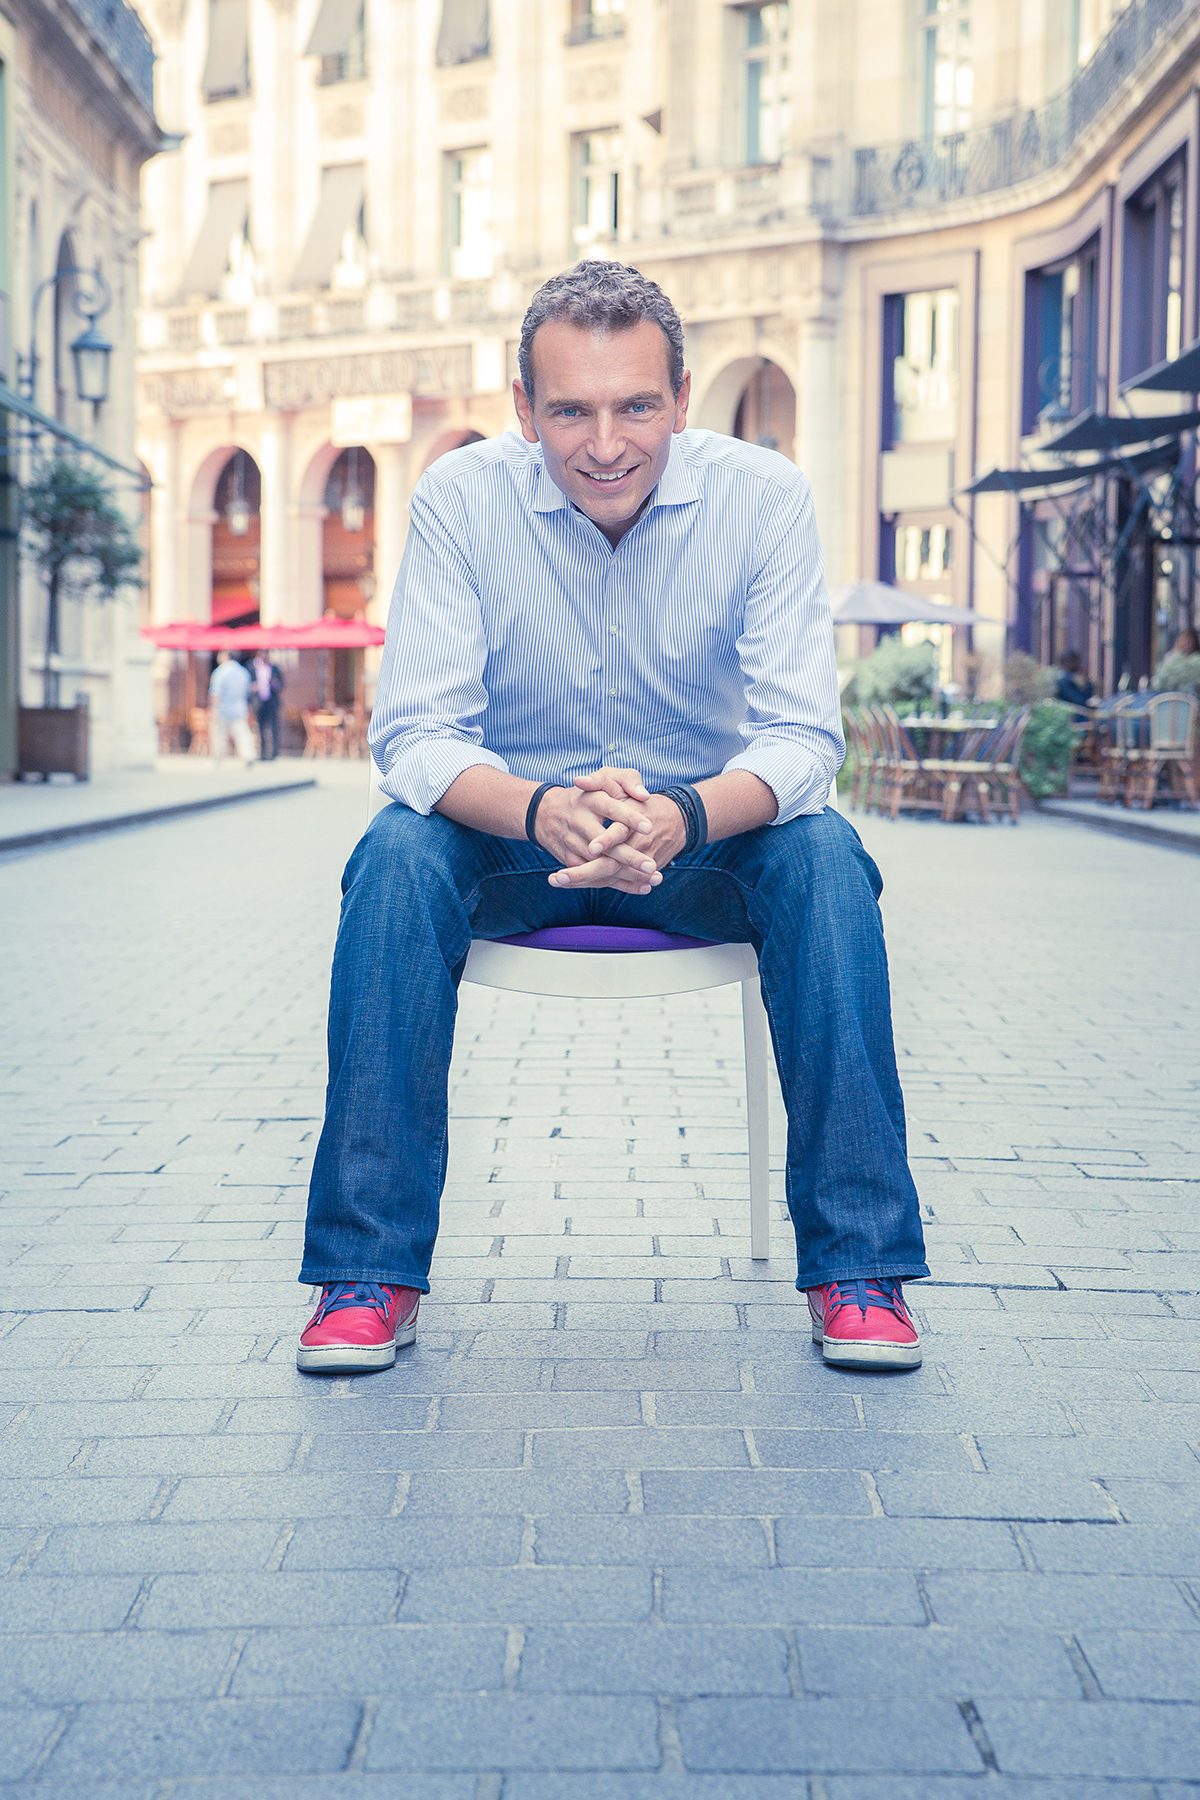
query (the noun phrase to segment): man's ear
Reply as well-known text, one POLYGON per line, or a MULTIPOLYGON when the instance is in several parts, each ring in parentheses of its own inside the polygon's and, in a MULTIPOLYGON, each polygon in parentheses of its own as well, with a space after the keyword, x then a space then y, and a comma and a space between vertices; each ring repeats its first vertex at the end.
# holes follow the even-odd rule
POLYGON ((685 429, 687 422, 687 418, 690 395, 691 378, 690 371, 685 370, 683 376, 679 393, 676 399, 676 408, 673 432, 678 433, 685 429))
POLYGON ((513 403, 524 438, 531 443, 540 442, 534 422, 532 407, 519 377, 513 380, 513 403))

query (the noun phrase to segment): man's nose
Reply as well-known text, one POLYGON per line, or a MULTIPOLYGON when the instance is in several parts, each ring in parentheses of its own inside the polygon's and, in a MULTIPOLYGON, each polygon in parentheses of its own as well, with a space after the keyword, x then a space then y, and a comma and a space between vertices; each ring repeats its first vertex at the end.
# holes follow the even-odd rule
POLYGON ((588 448, 593 461, 604 466, 616 463, 624 452, 624 441, 614 416, 611 412, 601 411, 596 414, 592 436, 588 448))

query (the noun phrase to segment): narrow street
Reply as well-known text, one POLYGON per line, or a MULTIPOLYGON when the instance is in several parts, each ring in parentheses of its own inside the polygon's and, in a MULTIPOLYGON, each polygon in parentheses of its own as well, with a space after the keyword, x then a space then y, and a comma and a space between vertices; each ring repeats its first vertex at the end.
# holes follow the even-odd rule
POLYGON ((341 870, 363 816, 357 787, 321 787, 0 860, 5 1036, 0 1094, 0 1630, 0 1794, 15 1800, 383 1800, 967 1800, 1168 1800, 1200 1778, 1200 943, 1195 856, 1033 816, 1016 829, 855 820, 883 870, 898 1045, 934 1279, 908 1289, 927 1343, 921 1370, 892 1378, 827 1371, 811 1345, 782 1195, 782 1113, 773 1114, 772 1262, 750 1263, 738 992, 586 1005, 463 989, 454 1073, 451 1163, 437 1260, 418 1345, 389 1373, 322 1383, 295 1372, 293 1343, 311 1302, 295 1281, 307 1178, 323 1105, 324 1014, 341 870))

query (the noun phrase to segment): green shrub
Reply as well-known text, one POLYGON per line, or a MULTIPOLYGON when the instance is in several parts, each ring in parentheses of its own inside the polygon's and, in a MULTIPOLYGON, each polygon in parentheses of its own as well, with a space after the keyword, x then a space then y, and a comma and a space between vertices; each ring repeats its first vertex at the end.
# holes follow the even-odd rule
POLYGON ((1025 652, 1015 652, 1006 659, 1003 669, 1004 695, 1010 704, 1018 706, 1031 705, 1053 698, 1057 681, 1057 671, 1043 666, 1025 652))
POLYGON ((899 709, 930 701, 937 687, 938 651, 931 643, 905 645, 898 634, 885 637, 871 654, 857 664, 854 674, 843 695, 845 701, 861 705, 890 704, 899 709))
POLYGON ((1159 666, 1153 678, 1153 687, 1160 691, 1182 691, 1194 693, 1200 698, 1200 654, 1180 655, 1168 655, 1159 666))
POLYGON ((1072 753, 1076 739, 1071 709, 1057 701, 1045 700, 1033 707, 1023 739, 1020 761, 1020 774, 1031 796, 1036 800, 1067 792, 1072 753))

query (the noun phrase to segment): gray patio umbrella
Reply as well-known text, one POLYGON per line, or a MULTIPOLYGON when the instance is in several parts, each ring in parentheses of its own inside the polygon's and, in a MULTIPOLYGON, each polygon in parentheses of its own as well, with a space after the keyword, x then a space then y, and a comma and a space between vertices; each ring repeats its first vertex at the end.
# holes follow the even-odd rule
POLYGON ((972 610, 937 604, 882 582, 862 580, 829 589, 834 624, 895 625, 911 622, 924 622, 954 625, 969 625, 988 622, 972 610))

